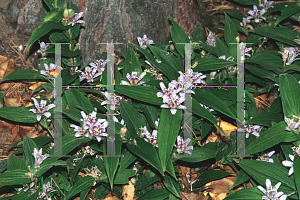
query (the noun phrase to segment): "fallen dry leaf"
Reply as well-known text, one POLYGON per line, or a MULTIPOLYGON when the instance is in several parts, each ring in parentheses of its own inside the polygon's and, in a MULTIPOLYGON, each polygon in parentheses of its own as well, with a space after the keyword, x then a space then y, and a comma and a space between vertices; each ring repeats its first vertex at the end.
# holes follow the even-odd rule
POLYGON ((208 200, 212 199, 208 196, 206 196, 201 192, 200 192, 197 194, 196 194, 192 192, 191 193, 181 192, 181 196, 182 200, 208 200))
MULTIPOLYGON (((15 65, 16 61, 13 59, 9 57, 5 57, 0 55, 0 80, 4 78, 5 76, 14 71, 15 71, 15 65)), ((15 83, 1 83, 0 86, 0 90, 6 90, 10 88, 15 83)))
POLYGON ((129 181, 129 184, 123 185, 122 188, 122 195, 124 199, 125 200, 132 200, 134 197, 135 188, 133 184, 132 185, 131 181, 129 181))
MULTIPOLYGON (((228 137, 230 137, 230 133, 233 131, 237 130, 237 127, 225 121, 221 120, 220 121, 218 124, 223 130, 228 137)), ((222 136, 226 136, 219 130, 218 131, 222 136)), ((216 128, 218 129, 217 126, 216 128)))

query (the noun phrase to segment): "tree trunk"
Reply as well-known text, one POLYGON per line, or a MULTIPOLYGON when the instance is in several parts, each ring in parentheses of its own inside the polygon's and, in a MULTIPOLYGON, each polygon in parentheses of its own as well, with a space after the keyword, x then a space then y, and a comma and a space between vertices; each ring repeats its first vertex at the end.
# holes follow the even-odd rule
MULTIPOLYGON (((170 34, 170 27, 172 26, 168 18, 169 14, 182 27, 189 36, 192 36, 193 31, 201 24, 203 29, 206 24, 206 4, 201 0, 72 0, 72 2, 78 6, 80 11, 84 13, 84 19, 85 23, 80 36, 80 40, 82 52, 82 64, 86 65, 92 60, 96 59, 96 54, 100 54, 106 49, 106 45, 101 45, 97 43, 115 42, 122 43, 124 45, 115 45, 115 51, 119 51, 131 41, 137 44, 137 36, 141 37, 145 34, 157 44, 167 38, 170 34)), ((25 34, 31 34, 40 24, 46 12, 45 6, 42 0, 12 0, 7 10, 13 11, 7 15, 7 22, 14 25, 18 33, 25 34)))
POLYGON ((198 4, 201 3, 201 0, 196 1, 190 0, 116 0, 89 0, 85 11, 85 30, 82 36, 81 46, 84 51, 82 51, 82 61, 83 65, 87 65, 91 60, 95 59, 95 55, 105 51, 106 45, 97 44, 99 43, 114 42, 123 43, 123 45, 115 45, 115 51, 120 51, 122 47, 126 46, 129 41, 133 42, 137 44, 137 37, 146 34, 148 39, 152 39, 156 44, 167 38, 170 34, 170 29, 171 25, 168 18, 169 14, 185 30, 187 34, 191 36, 193 31, 204 21, 205 12, 200 13, 198 4), (203 15, 201 19, 201 14, 203 15))

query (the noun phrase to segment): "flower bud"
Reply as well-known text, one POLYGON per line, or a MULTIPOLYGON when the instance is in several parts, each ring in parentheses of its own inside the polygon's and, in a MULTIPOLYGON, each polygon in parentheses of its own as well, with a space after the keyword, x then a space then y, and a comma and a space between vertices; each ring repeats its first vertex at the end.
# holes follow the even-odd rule
POLYGON ((69 13, 69 18, 73 18, 75 14, 74 10, 71 10, 69 13))
POLYGON ((136 183, 136 177, 135 179, 134 177, 130 179, 130 181, 134 186, 136 183))
POLYGON ((173 44, 171 44, 170 47, 171 50, 174 50, 175 48, 173 44))
POLYGON ((67 18, 69 14, 69 12, 67 8, 64 10, 64 18, 67 18))

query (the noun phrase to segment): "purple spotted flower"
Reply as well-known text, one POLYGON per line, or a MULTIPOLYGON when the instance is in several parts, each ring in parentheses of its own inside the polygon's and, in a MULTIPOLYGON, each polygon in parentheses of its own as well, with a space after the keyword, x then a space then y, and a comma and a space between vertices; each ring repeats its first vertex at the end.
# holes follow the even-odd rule
POLYGON ((256 5, 253 5, 253 10, 251 10, 247 13, 252 16, 248 16, 247 18, 248 20, 253 18, 255 21, 255 23, 259 23, 260 19, 260 18, 266 20, 266 18, 262 16, 266 11, 264 10, 266 9, 258 10, 256 5))
MULTIPOLYGON (((82 17, 83 13, 84 12, 79 12, 81 13, 75 13, 73 17, 69 19, 69 21, 68 25, 72 24, 73 27, 76 23, 84 23, 86 22, 82 20, 78 20, 82 17)), ((71 11, 74 11, 72 9, 68 9, 70 14, 71 11)))
POLYGON ((93 79, 101 75, 102 73, 103 72, 99 73, 96 73, 97 69, 92 67, 85 67, 85 72, 83 72, 79 70, 77 71, 81 73, 80 77, 79 75, 80 82, 84 80, 85 79, 87 79, 87 82, 92 82, 95 80, 93 79))
POLYGON ((180 135, 177 138, 177 146, 176 144, 174 145, 177 149, 177 152, 180 153, 184 152, 190 155, 192 154, 191 151, 188 150, 193 150, 193 146, 188 146, 191 141, 191 138, 188 138, 184 140, 183 139, 180 135))
POLYGON ((138 37, 137 38, 138 42, 141 48, 146 49, 147 48, 147 44, 154 44, 153 40, 148 39, 145 33, 143 37, 144 38, 138 37))
POLYGON ((38 151, 35 147, 34 149, 34 153, 32 153, 35 159, 35 168, 39 168, 41 163, 47 158, 51 155, 48 154, 42 155, 42 148, 38 151))
POLYGON ((52 63, 50 63, 50 67, 49 68, 48 64, 44 63, 45 70, 41 70, 40 73, 41 74, 46 76, 50 79, 54 79, 55 71, 55 70, 57 66, 58 65, 56 65, 52 63))
POLYGON ((45 100, 41 100, 40 105, 34 97, 30 98, 34 101, 34 106, 35 104, 36 109, 30 109, 29 111, 37 114, 37 121, 40 121, 42 116, 43 115, 47 117, 48 119, 51 115, 51 113, 47 111, 55 107, 55 104, 48 104, 50 105, 46 106, 47 101, 45 100))
POLYGON ((138 77, 137 75, 138 73, 134 71, 133 70, 132 75, 128 74, 130 73, 127 73, 126 78, 127 78, 129 82, 125 81, 121 81, 121 85, 140 85, 144 83, 145 82, 140 80, 146 75, 146 72, 144 72, 138 77))

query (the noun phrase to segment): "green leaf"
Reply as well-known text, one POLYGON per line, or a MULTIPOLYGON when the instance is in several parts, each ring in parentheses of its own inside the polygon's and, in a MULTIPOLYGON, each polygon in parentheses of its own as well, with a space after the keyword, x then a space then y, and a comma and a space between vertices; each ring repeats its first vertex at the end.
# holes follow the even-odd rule
POLYGON ((130 151, 138 156, 154 167, 156 169, 163 175, 164 175, 162 167, 158 157, 157 152, 153 146, 153 145, 147 142, 143 139, 139 137, 135 137, 137 138, 133 139, 133 142, 127 143, 127 146, 130 151))
POLYGON ((8 159, 7 162, 7 170, 10 171, 11 171, 15 169, 20 169, 21 167, 21 159, 16 156, 17 155, 11 154, 8 159))
POLYGON ((262 53, 255 55, 249 59, 246 60, 247 63, 253 63, 257 64, 270 71, 274 71, 275 73, 279 73, 281 68, 283 64, 280 55, 279 57, 277 52, 265 52, 267 53, 262 53))
POLYGON ((140 128, 145 126, 146 124, 146 122, 144 116, 142 115, 137 111, 128 103, 121 101, 120 102, 120 109, 121 115, 128 129, 131 138, 133 138, 137 136, 137 133, 140 133, 140 128))
POLYGON ((119 169, 118 172, 117 172, 114 180, 114 184, 128 184, 129 180, 129 177, 131 177, 135 175, 136 171, 131 169, 126 169, 122 172, 121 173, 119 169))
POLYGON ((143 196, 138 199, 141 200, 149 200, 147 199, 156 200, 162 200, 169 197, 169 193, 167 189, 165 188, 161 188, 163 189, 155 189, 143 196))
POLYGON ((98 199, 103 199, 105 198, 108 193, 109 195, 110 190, 108 188, 101 184, 100 186, 96 188, 96 190, 94 194, 94 197, 98 199))
POLYGON ((280 27, 264 26, 266 27, 262 27, 256 28, 253 30, 251 32, 279 41, 292 46, 298 46, 296 42, 292 41, 299 35, 296 32, 291 29, 288 29, 284 27, 280 27))
POLYGON ((68 166, 68 165, 65 161, 59 160, 58 160, 55 158, 46 158, 42 163, 38 169, 38 171, 36 173, 36 177, 39 177, 43 175, 43 174, 54 166, 68 166))
POLYGON ((53 21, 47 21, 40 27, 34 30, 34 31, 31 36, 25 49, 24 52, 26 52, 26 51, 32 44, 43 36, 50 32, 51 30, 55 29, 62 30, 66 30, 70 28, 70 26, 65 26, 60 23, 57 23, 53 21))
POLYGON ((227 50, 227 46, 216 36, 215 35, 215 40, 217 49, 218 55, 219 56, 225 55, 227 50))
MULTIPOLYGON (((300 168, 298 167, 292 167, 294 168, 294 172, 295 182, 297 190, 300 191, 300 168)), ((297 155, 294 156, 293 166, 300 166, 300 157, 297 155)), ((298 196, 300 199, 300 195, 299 192, 298 192, 298 196)))
POLYGON ((213 150, 206 148, 201 147, 199 148, 195 147, 192 151, 192 155, 190 156, 184 156, 176 155, 175 158, 178 157, 179 157, 179 161, 180 160, 192 163, 200 162, 208 159, 215 158, 215 152, 213 150))
POLYGON ((300 91, 299 84, 295 78, 292 75, 288 74, 281 74, 279 77, 279 81, 281 97, 282 104, 284 115, 288 118, 292 118, 291 116, 293 115, 298 116, 300 112, 300 100, 299 102, 300 96, 300 91))
POLYGON ((155 126, 155 121, 157 121, 158 117, 156 109, 154 106, 152 106, 140 103, 140 107, 143 111, 149 124, 153 129, 157 129, 156 124, 155 126))
POLYGON ((250 155, 263 151, 276 145, 283 141, 290 142, 297 140, 300 136, 292 132, 285 131, 286 124, 283 120, 282 122, 276 124, 272 127, 264 132, 250 144, 246 147, 245 152, 246 155, 250 155))
POLYGON ((84 143, 88 142, 92 140, 91 138, 81 137, 75 137, 75 134, 68 134, 62 138, 62 146, 58 146, 51 149, 49 153, 50 155, 54 155, 56 159, 58 159, 63 156, 66 155, 81 144, 84 143), (55 155, 54 153, 54 149, 56 153, 55 155), (61 151, 61 155, 60 153, 61 151))
MULTIPOLYGON (((141 65, 137 57, 136 53, 130 45, 128 43, 127 50, 126 58, 125 60, 124 75, 128 73, 131 75, 133 71, 139 72, 138 73, 138 77, 142 72, 141 65)), ((125 81, 125 78, 124 79, 125 81)))
POLYGON ((229 45, 231 43, 237 43, 237 42, 236 38, 238 37, 238 33, 236 27, 228 15, 225 12, 225 21, 224 34, 224 38, 227 44, 229 45))
POLYGON ((27 159, 28 165, 30 165, 31 169, 35 168, 35 159, 33 155, 34 151, 34 148, 36 148, 38 152, 41 149, 38 149, 36 145, 32 139, 27 136, 25 136, 24 141, 23 147, 24 151, 25 154, 27 159))
POLYGON ((66 109, 62 109, 62 113, 70 118, 75 121, 79 123, 81 122, 82 117, 79 111, 77 110, 66 109))
POLYGON ((28 170, 26 170, 16 169, 16 170, 5 172, 0 174, 0 187, 14 185, 18 185, 25 184, 33 182, 32 181, 30 177, 24 174, 28 173, 28 170))
POLYGON ((67 37, 62 33, 55 32, 51 34, 49 38, 49 39, 51 42, 52 43, 68 43, 69 41, 67 37))
POLYGON ((263 194, 259 189, 255 187, 250 187, 252 188, 248 188, 240 190, 239 190, 233 194, 228 196, 223 200, 261 200, 263 195, 263 194))
POLYGON ((264 188, 265 188, 266 179, 270 179, 272 186, 273 186, 279 182, 281 182, 281 187, 280 185, 279 191, 283 191, 285 193, 283 194, 288 194, 296 190, 295 184, 293 179, 292 178, 288 176, 288 170, 286 167, 276 164, 262 161, 252 160, 248 160, 244 159, 240 161, 239 166, 260 185, 264 188))
POLYGON ((233 173, 217 170, 207 170, 209 171, 204 171, 198 179, 199 180, 195 183, 193 185, 194 188, 197 188, 204 185, 209 182, 216 180, 221 179, 225 177, 233 174, 233 173))
POLYGON ((169 109, 165 109, 163 108, 161 112, 160 118, 160 122, 158 127, 157 136, 158 149, 159 155, 163 170, 165 173, 167 163, 170 157, 170 155, 172 151, 177 137, 179 133, 182 117, 182 110, 177 110, 176 114, 174 115, 173 116, 169 109))
POLYGON ((283 20, 289 17, 300 10, 300 6, 299 8, 298 3, 294 2, 293 2, 289 4, 288 5, 283 11, 281 15, 277 20, 275 23, 275 27, 276 26, 283 20))
POLYGON ((94 108, 90 101, 80 92, 74 88, 70 88, 72 89, 65 91, 66 98, 69 106, 71 109, 75 109, 76 111, 77 107, 75 106, 81 106, 79 107, 86 108, 84 109, 90 113, 86 113, 87 115, 95 110, 94 109, 94 108))
POLYGON ((24 70, 19 70, 12 72, 4 77, 1 81, 1 82, 8 81, 19 80, 30 79, 45 80, 49 80, 44 76, 38 75, 40 74, 39 71, 37 71, 29 69, 22 69, 24 70))
POLYGON ((172 177, 168 174, 167 173, 164 177, 164 178, 163 182, 166 188, 174 195, 180 198, 181 197, 179 185, 174 179, 173 177, 172 177))
POLYGON ((93 186, 94 178, 90 176, 86 176, 82 178, 83 179, 79 181, 75 183, 75 184, 67 194, 65 198, 65 200, 67 200, 89 187, 93 186))
POLYGON ((120 167, 118 171, 122 172, 123 171, 136 160, 136 157, 129 151, 127 151, 123 156, 121 159, 120 164, 119 162, 120 167))
POLYGON ((176 49, 183 59, 185 56, 185 45, 183 44, 177 44, 180 43, 189 43, 189 39, 187 34, 185 32, 180 26, 180 25, 173 20, 171 16, 169 16, 169 19, 172 21, 173 25, 170 30, 171 34, 172 40, 176 48, 176 49))
POLYGON ((7 164, 8 160, 7 159, 0 162, 0 173, 1 173, 7 168, 7 164))
POLYGON ((159 92, 161 92, 161 90, 156 89, 148 87, 138 86, 120 85, 115 85, 115 91, 121 94, 140 101, 154 105, 163 105, 162 98, 159 98, 155 95, 159 92))
POLYGON ((107 147, 107 142, 104 142, 103 149, 104 155, 107 155, 103 157, 105 165, 108 178, 110 183, 111 189, 113 189, 113 180, 118 167, 120 157, 118 156, 121 154, 122 140, 120 135, 115 135, 114 141, 113 141, 115 144, 115 152, 111 152, 109 153, 114 153, 114 156, 112 157, 107 156, 108 154, 108 152, 106 152, 108 148, 107 147))
MULTIPOLYGON (((154 46, 150 46, 149 44, 149 48, 154 55, 161 63, 158 64, 160 65, 155 65, 150 59, 150 61, 155 67, 158 66, 160 67, 158 68, 157 68, 167 76, 169 80, 172 80, 177 79, 178 75, 179 77, 178 71, 181 70, 179 71, 183 70, 183 65, 178 66, 179 62, 180 63, 179 59, 174 58, 174 56, 168 52, 158 48, 154 46)), ((153 62, 157 62, 156 60, 153 62)))
POLYGON ((272 122, 276 122, 277 123, 281 121, 282 121, 282 116, 275 113, 267 112, 261 112, 258 116, 254 117, 251 119, 245 122, 245 124, 251 123, 249 124, 255 124, 265 126, 272 127, 272 122))
POLYGON ((202 33, 201 25, 197 28, 196 29, 193 33, 193 39, 195 42, 199 42, 200 41, 204 42, 204 39, 202 33))
POLYGON ((244 183, 250 179, 249 175, 248 175, 242 170, 240 170, 237 177, 236 178, 236 179, 232 187, 233 188, 239 185, 244 183))
POLYGON ((233 119, 236 119, 236 115, 233 114, 223 102, 223 101, 219 99, 214 95, 207 89, 196 89, 195 92, 195 99, 199 102, 216 110, 233 119))
POLYGON ((194 72, 199 72, 211 70, 221 69, 231 65, 234 65, 234 62, 229 61, 217 58, 211 57, 205 57, 207 58, 196 59, 194 60, 198 62, 198 65, 194 68, 193 69, 194 72), (213 65, 211 64, 214 63, 213 65))
POLYGON ((173 159, 168 159, 167 166, 166 165, 166 170, 172 177, 176 179, 175 171, 174 170, 174 166, 172 160, 173 159))
POLYGON ((16 107, 3 107, 1 108, 0 109, 0 117, 4 118, 8 120, 24 123, 36 123, 37 121, 36 113, 35 115, 32 111, 31 113, 28 108, 16 107), (18 113, 17 115, 15 114, 18 113))

